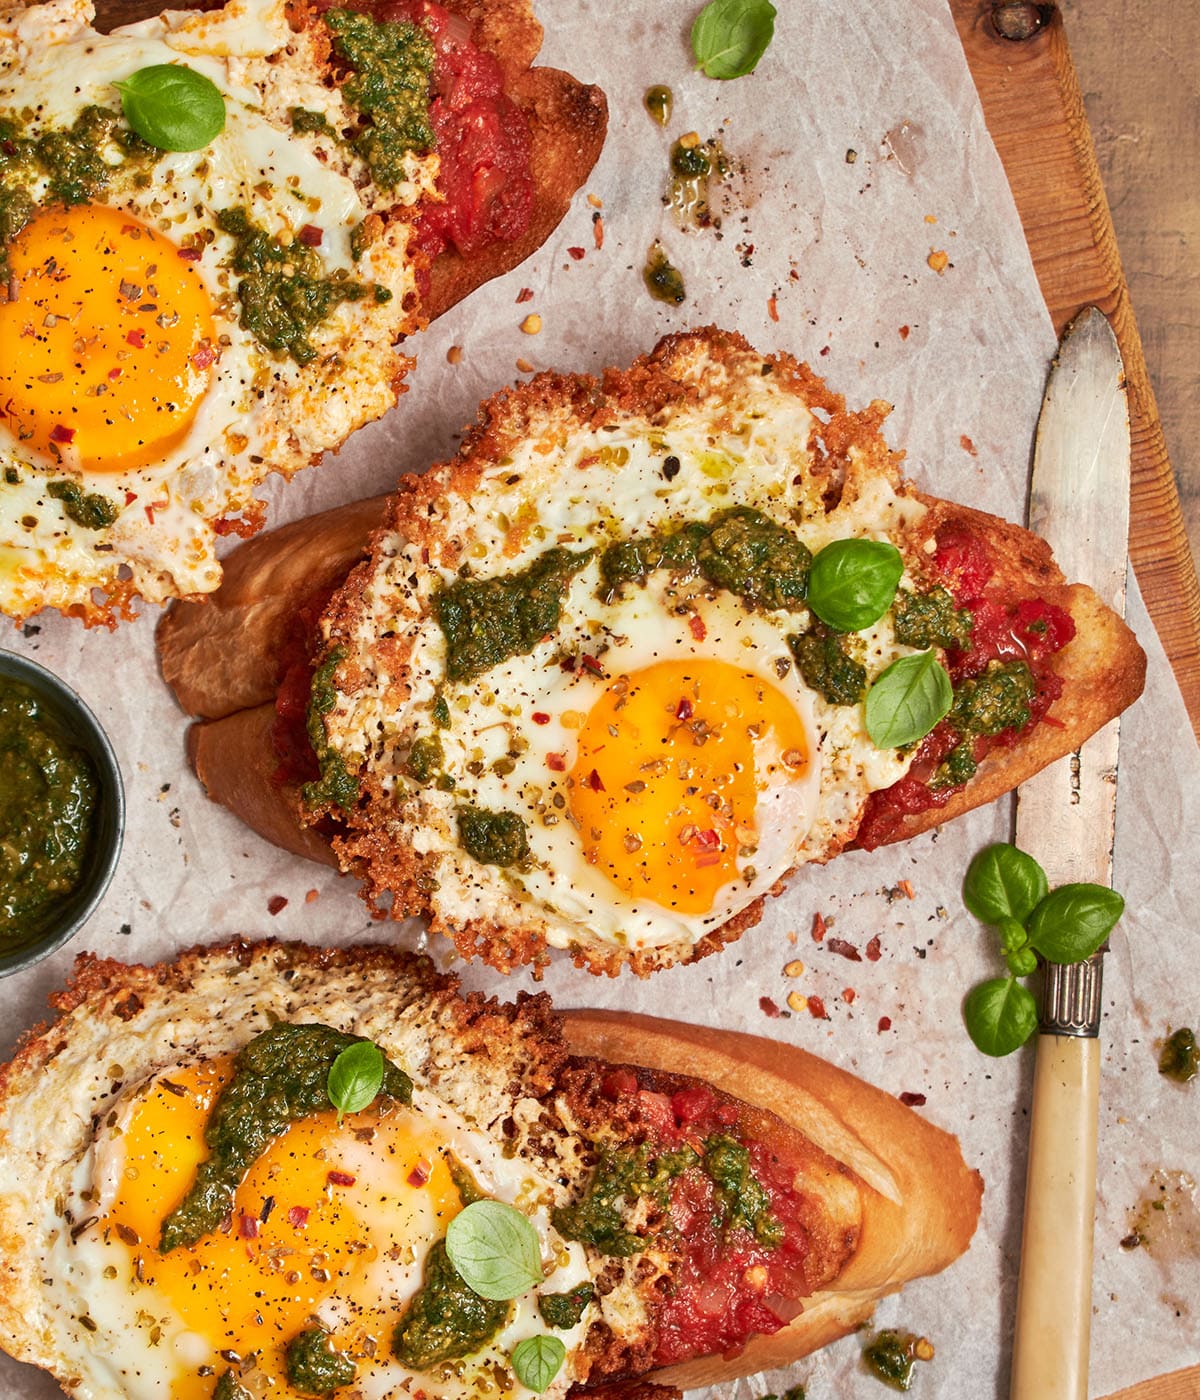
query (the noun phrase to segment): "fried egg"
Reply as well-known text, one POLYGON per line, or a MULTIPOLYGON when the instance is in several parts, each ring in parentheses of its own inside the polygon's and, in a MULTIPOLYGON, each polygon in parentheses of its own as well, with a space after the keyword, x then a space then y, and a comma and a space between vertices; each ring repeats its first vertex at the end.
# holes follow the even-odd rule
MULTIPOLYGON (((330 754, 358 783, 358 799, 333 812, 351 831, 336 845, 348 866, 367 873, 369 893, 394 895, 393 913, 427 912, 460 946, 505 966, 559 946, 599 969, 628 961, 643 971, 707 951, 755 919, 761 898, 798 864, 829 859, 852 838, 868 794, 898 781, 912 761, 912 750, 876 748, 867 734, 863 704, 835 704, 805 682, 788 642, 814 622, 803 601, 756 607, 724 588, 665 567, 619 589, 606 585, 605 549, 715 520, 737 507, 793 533, 814 553, 835 539, 866 538, 910 544, 925 508, 901 479, 877 428, 883 405, 854 416, 808 372, 704 332, 670 341, 654 362, 605 380, 605 395, 588 383, 547 378, 485 407, 483 425, 457 461, 403 490, 365 577, 357 574, 327 619, 326 663, 334 686, 322 716, 330 754), (438 601, 459 580, 506 578, 532 566, 554 548, 576 559, 554 624, 520 653, 456 679, 438 601), (503 852, 492 856, 471 834, 497 813, 503 852)), ((889 612, 848 642, 870 682, 911 649, 897 642, 889 612)))
POLYGON ((415 326, 415 265, 404 219, 388 219, 372 242, 356 235, 370 215, 416 202, 435 188, 438 156, 408 154, 399 187, 384 193, 370 182, 360 159, 329 136, 350 122, 339 88, 322 82, 325 69, 312 34, 290 29, 283 0, 237 0, 208 13, 171 12, 104 36, 91 28, 92 8, 85 0, 52 0, 0 13, 0 228, 18 226, 0 247, 6 288, 0 309, 0 609, 18 619, 47 606, 105 621, 137 594, 151 601, 213 590, 221 578, 214 548, 220 532, 254 529, 263 511, 254 489, 272 470, 288 477, 392 406, 410 361, 394 347, 415 326), (131 140, 114 83, 156 64, 182 64, 214 82, 225 100, 225 130, 199 151, 165 152, 131 140), (241 294, 250 282, 232 212, 288 274, 338 291, 304 334, 251 316, 241 294), (292 131, 293 107, 325 123, 310 134, 292 131))
MULTIPOLYGON (((318 1327, 355 1370, 352 1393, 368 1400, 403 1397, 531 1396, 512 1370, 512 1351, 523 1339, 547 1334, 537 1295, 568 1292, 593 1276, 584 1245, 563 1240, 550 1222, 550 1209, 562 1200, 561 1159, 543 1159, 500 1133, 499 1118, 540 1112, 515 1057, 537 1067, 541 1053, 502 1017, 489 1024, 492 1068, 481 1061, 470 1010, 440 987, 420 959, 338 966, 317 952, 279 955, 264 945, 254 958, 219 950, 169 989, 113 992, 108 1006, 73 1020, 53 1069, 9 1103, 0 1149, 0 1198, 6 1242, 0 1308, 29 1305, 21 1330, 31 1359, 54 1370, 79 1396, 210 1400, 227 1374, 232 1396, 294 1397, 305 1393, 287 1379, 286 1348, 300 1333, 318 1327), (412 1105, 384 1100, 344 1117, 327 1110, 296 1120, 249 1166, 223 1224, 196 1243, 159 1252, 159 1232, 208 1154, 203 1131, 238 1050, 260 1031, 279 1021, 333 1024, 373 1038, 393 1062, 414 1071, 412 1105), (516 1207, 536 1230, 544 1276, 540 1285, 513 1299, 501 1329, 477 1351, 420 1373, 398 1360, 392 1346, 396 1324, 424 1282, 427 1256, 464 1205, 458 1182, 464 1172, 481 1195, 516 1207), (15 1280, 28 1277, 37 1297, 17 1303, 15 1280)), ((589 1307, 574 1327, 553 1331, 568 1356, 545 1395, 561 1396, 582 1372, 575 1356, 595 1315, 589 1307)))

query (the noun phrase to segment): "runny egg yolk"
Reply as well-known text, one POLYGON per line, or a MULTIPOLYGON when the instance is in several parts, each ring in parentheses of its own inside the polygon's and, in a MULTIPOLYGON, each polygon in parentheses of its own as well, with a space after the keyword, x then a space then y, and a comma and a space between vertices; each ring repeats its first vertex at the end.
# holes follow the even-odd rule
POLYGON ((571 775, 569 806, 579 825, 585 857, 627 894, 688 915, 711 911, 719 889, 744 875, 759 837, 755 818, 762 789, 803 778, 809 760, 805 726, 788 699, 771 682, 722 660, 662 661, 610 683, 579 731, 577 756, 571 775))
POLYGON ((57 464, 99 472, 135 469, 158 462, 186 436, 210 380, 217 349, 211 301, 195 265, 173 242, 126 213, 99 204, 44 209, 25 226, 9 248, 10 296, 0 306, 0 401, 4 426, 22 445, 57 464))
POLYGON ((152 1344, 173 1350, 177 1365, 171 1400, 206 1400, 231 1358, 254 1359, 255 1395, 292 1396, 286 1380, 285 1346, 312 1323, 317 1308, 334 1296, 346 1321, 333 1330, 335 1348, 352 1354, 363 1378, 376 1355, 381 1366, 391 1358, 391 1335, 401 1308, 377 1277, 380 1265, 414 1263, 419 1284, 422 1260, 462 1205, 444 1156, 445 1143, 430 1120, 401 1104, 345 1117, 340 1127, 332 1111, 294 1122, 252 1166, 237 1191, 229 1222, 191 1246, 160 1254, 157 1247, 162 1219, 180 1202, 207 1151, 202 1136, 215 1098, 232 1071, 229 1057, 172 1072, 156 1082, 139 1101, 120 1140, 123 1154, 115 1200, 93 1230, 112 1255, 106 1276, 127 1283, 148 1326, 159 1322, 152 1344), (167 1303, 178 1322, 174 1329, 160 1324, 167 1303))

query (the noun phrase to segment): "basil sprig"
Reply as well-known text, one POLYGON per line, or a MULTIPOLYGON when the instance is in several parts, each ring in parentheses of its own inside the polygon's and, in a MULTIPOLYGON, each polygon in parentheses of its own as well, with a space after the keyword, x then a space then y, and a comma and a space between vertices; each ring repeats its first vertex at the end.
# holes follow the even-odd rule
POLYGON ((865 707, 866 728, 872 743, 880 749, 906 746, 924 738, 950 710, 954 694, 949 676, 932 649, 899 658, 885 669, 868 690, 865 707))
POLYGON ((549 1335, 540 1334, 521 1340, 513 1350, 511 1357, 514 1373, 522 1385, 534 1392, 541 1392, 550 1385, 560 1370, 566 1355, 565 1345, 559 1338, 549 1335))
POLYGON ((858 538, 833 541, 817 552, 810 567, 806 603, 819 619, 841 633, 856 632, 870 626, 886 613, 893 601, 904 569, 903 557, 895 546, 887 542, 858 538))
POLYGON ((709 77, 723 80, 736 78, 752 72, 773 38, 776 10, 769 0, 712 0, 699 12, 691 31, 691 43, 698 66, 709 77))
POLYGON ((371 1041, 358 1041, 339 1053, 330 1067, 327 1080, 327 1092, 330 1100, 338 1112, 338 1123, 342 1120, 343 1114, 360 1112, 370 1106, 382 1087, 385 1066, 384 1057, 379 1047, 371 1041))
POLYGON ((979 852, 969 866, 963 885, 963 900, 971 914, 997 929, 1009 976, 987 980, 973 988, 964 1001, 963 1018, 973 1043, 986 1054, 997 1057, 1010 1053, 1025 1043, 1036 1029, 1038 1018, 1036 999, 1016 978, 1030 975, 1037 967, 1037 955, 1058 964, 1082 962, 1099 949, 1125 910, 1122 896, 1102 885, 1075 882, 1050 890, 1045 873, 1034 858, 1009 843, 996 843, 979 852))
POLYGON ((451 1221, 446 1233, 446 1250, 451 1263, 468 1286, 483 1297, 493 1301, 512 1300, 542 1282, 543 1273, 538 1235, 532 1223, 519 1209, 500 1201, 485 1199, 469 1204, 451 1221))
POLYGON ((151 145, 165 151, 188 152, 202 149, 211 143, 224 129, 226 114, 224 98, 219 88, 210 79, 185 65, 172 63, 151 65, 136 71, 127 79, 113 83, 120 94, 123 114, 134 132, 151 145))

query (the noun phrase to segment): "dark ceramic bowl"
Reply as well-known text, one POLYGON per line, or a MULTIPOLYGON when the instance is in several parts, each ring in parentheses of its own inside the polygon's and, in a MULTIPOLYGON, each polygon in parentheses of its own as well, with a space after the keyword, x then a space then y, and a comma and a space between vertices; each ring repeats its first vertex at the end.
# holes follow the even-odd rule
POLYGON ((20 682, 36 693, 70 739, 88 753, 93 762, 99 787, 99 796, 85 874, 76 889, 59 903, 40 932, 31 936, 28 942, 0 953, 0 978, 25 969, 65 944, 85 923, 100 902, 115 872, 121 850, 125 824, 124 788, 119 766, 105 731, 80 697, 57 676, 25 657, 0 649, 0 677, 20 682))

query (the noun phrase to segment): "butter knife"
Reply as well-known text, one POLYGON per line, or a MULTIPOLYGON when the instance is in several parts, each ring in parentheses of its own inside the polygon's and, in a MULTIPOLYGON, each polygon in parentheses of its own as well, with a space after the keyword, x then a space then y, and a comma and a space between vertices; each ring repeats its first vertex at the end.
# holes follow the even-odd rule
MULTIPOLYGON (((1083 964, 1046 966, 1035 1066, 1021 1257, 1012 1362, 1010 1400, 1087 1400, 1100 1066, 1099 1034, 1104 949, 1083 964)), ((1129 519, 1130 439, 1123 364, 1112 328, 1100 310, 1090 306, 1067 327, 1050 373, 1038 426, 1028 513, 1029 527, 1048 540, 1066 577, 1088 582, 1111 608, 1124 615, 1129 519)), ((1111 885, 1120 719, 1114 719, 1078 749, 1020 785, 1017 795, 1015 840, 1044 866, 1051 886, 1079 881, 1111 885)))

